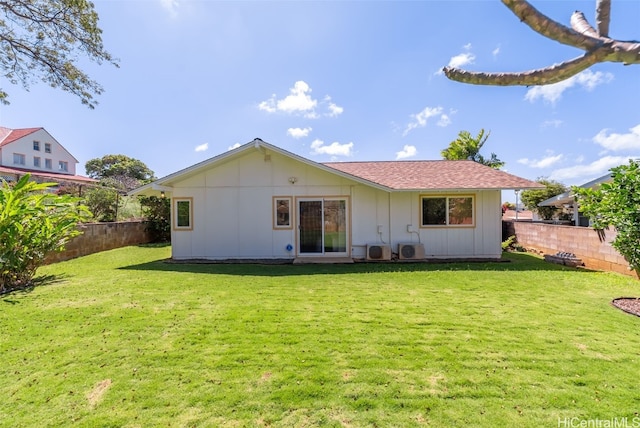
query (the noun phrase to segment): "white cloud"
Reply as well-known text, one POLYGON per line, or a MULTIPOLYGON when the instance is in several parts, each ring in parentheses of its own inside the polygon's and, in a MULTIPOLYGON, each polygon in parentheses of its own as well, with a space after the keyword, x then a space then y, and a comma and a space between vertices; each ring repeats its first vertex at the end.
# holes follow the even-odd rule
POLYGON ((554 104, 562 98, 562 94, 567 90, 575 86, 579 86, 584 88, 589 91, 602 84, 610 82, 613 78, 613 73, 594 72, 586 70, 568 79, 551 85, 535 86, 528 90, 525 96, 525 100, 533 102, 540 98, 552 104, 554 104))
POLYGON ((198 152, 202 152, 208 150, 208 143, 204 143, 204 144, 199 145, 195 147, 195 151, 198 152))
POLYGON ((180 5, 180 0, 160 0, 160 3, 163 8, 168 11, 171 16, 174 17, 177 15, 177 11, 180 5))
POLYGON ((555 180, 559 181, 583 177, 587 177, 591 179, 599 177, 604 175, 612 168, 628 162, 629 159, 636 158, 639 156, 606 156, 586 165, 576 165, 572 167, 564 168, 556 170, 551 173, 549 178, 555 180))
POLYGON ((352 156, 354 143, 350 142, 345 144, 341 144, 337 142, 334 142, 329 145, 325 145, 322 140, 316 139, 311 144, 311 148, 313 149, 312 154, 317 155, 325 154, 335 156, 352 156))
POLYGON ((414 156, 417 154, 417 150, 415 146, 409 145, 404 145, 403 150, 396 152, 396 160, 409 158, 414 156))
POLYGON ((449 126, 451 124, 451 120, 449 116, 446 114, 442 114, 440 118, 437 123, 438 126, 443 127, 449 126))
POLYGON ((237 148, 241 146, 241 144, 240 143, 236 143, 233 145, 228 147, 228 150, 232 150, 237 148))
POLYGON ((465 65, 470 64, 474 62, 476 57, 473 53, 469 52, 465 52, 455 56, 451 58, 448 64, 449 67, 459 68, 465 65))
POLYGON ((311 127, 307 127, 305 128, 289 128, 287 131, 287 135, 297 139, 298 138, 307 137, 312 129, 311 127))
POLYGON ((608 134, 609 130, 605 129, 601 130, 593 139, 593 141, 608 150, 616 151, 625 150, 633 150, 640 149, 640 123, 634 127, 630 128, 630 132, 626 134, 622 134, 612 133, 608 134))
POLYGON ((334 103, 329 103, 328 107, 329 111, 328 116, 333 117, 335 117, 343 113, 344 109, 334 103))
POLYGON ((313 119, 319 118, 320 114, 316 110, 321 103, 327 110, 324 116, 335 117, 343 113, 344 108, 331 101, 331 97, 327 95, 320 104, 318 100, 311 97, 312 88, 305 82, 301 80, 294 83, 294 87, 289 89, 289 95, 279 100, 277 95, 273 93, 270 98, 258 104, 258 109, 270 113, 280 112, 295 115, 301 115, 306 118, 313 119))
POLYGON ((443 108, 439 106, 437 107, 426 107, 420 112, 416 114, 411 114, 410 116, 412 120, 410 122, 406 127, 402 135, 405 136, 411 131, 417 128, 423 127, 427 125, 428 119, 435 117, 440 117, 439 126, 447 126, 450 122, 447 115, 443 113, 443 108))
POLYGON ((500 53, 501 48, 499 44, 498 47, 497 47, 492 51, 492 55, 495 59, 500 53))
POLYGON ((311 98, 310 93, 312 90, 306 82, 302 81, 296 81, 293 88, 290 88, 290 94, 283 99, 277 101, 277 109, 286 112, 306 112, 313 111, 317 104, 317 100, 311 98))
POLYGON ((548 120, 544 121, 541 125, 541 128, 545 129, 546 128, 559 128, 564 122, 561 120, 555 119, 557 120, 548 120))
POLYGON ((528 166, 534 168, 546 168, 551 166, 562 160, 564 157, 562 154, 554 155, 553 152, 549 152, 547 156, 541 159, 532 159, 524 158, 517 160, 517 162, 528 166))

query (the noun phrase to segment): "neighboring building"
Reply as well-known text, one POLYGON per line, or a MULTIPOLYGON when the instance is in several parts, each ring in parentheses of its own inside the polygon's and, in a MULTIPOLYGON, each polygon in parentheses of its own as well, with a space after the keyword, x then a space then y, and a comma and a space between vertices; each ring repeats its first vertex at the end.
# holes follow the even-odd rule
POLYGON ((14 181, 28 172, 38 181, 45 181, 83 183, 92 183, 96 181, 87 177, 76 175, 76 165, 79 161, 72 155, 43 128, 11 129, 0 126, 0 177, 8 181, 14 181))
MULTIPOLYGON (((587 227, 590 226, 590 220, 578 211, 576 214, 576 206, 575 195, 571 190, 543 201, 538 204, 538 206, 553 206, 562 209, 571 214, 574 225, 587 227)), ((613 179, 611 173, 610 173, 583 184, 577 187, 596 189, 603 183, 609 182, 613 179)))
POLYGON ((179 260, 198 259, 218 260, 231 259, 277 259, 330 258, 387 260, 397 253, 399 259, 451 258, 499 259, 501 255, 501 190, 541 188, 540 184, 470 161, 414 161, 317 163, 274 146, 258 139, 249 143, 131 191, 132 195, 166 196, 171 198, 172 233, 172 257, 179 260))

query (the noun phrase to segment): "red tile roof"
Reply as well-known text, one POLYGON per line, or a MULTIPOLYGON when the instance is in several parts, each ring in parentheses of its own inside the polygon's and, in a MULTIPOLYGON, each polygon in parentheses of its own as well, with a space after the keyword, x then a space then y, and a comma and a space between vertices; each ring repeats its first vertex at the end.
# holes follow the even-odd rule
POLYGON ((47 179, 51 179, 52 181, 59 182, 65 181, 83 183, 94 183, 99 181, 88 177, 78 175, 62 174, 58 173, 48 172, 43 172, 25 169, 15 168, 9 168, 4 166, 0 166, 0 174, 9 174, 18 175, 22 176, 28 173, 35 177, 47 179))
POLYGON ((42 129, 44 129, 40 127, 36 128, 12 129, 0 127, 0 146, 6 145, 23 137, 30 134, 42 129))
POLYGON ((455 190, 464 189, 468 190, 491 189, 516 189, 537 188, 544 187, 538 183, 468 160, 456 161, 434 160, 432 161, 386 161, 364 162, 336 162, 324 163, 324 165, 337 170, 384 186, 394 190, 455 190))

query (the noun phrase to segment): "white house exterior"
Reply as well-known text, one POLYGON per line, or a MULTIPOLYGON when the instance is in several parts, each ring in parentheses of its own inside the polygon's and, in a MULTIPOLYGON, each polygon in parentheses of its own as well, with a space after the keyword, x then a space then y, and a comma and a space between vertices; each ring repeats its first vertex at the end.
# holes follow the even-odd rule
POLYGON ((240 147, 131 191, 135 195, 164 195, 171 198, 172 233, 172 257, 177 260, 200 259, 216 260, 233 259, 292 259, 308 257, 321 257, 387 260, 395 254, 401 259, 446 258, 479 258, 498 259, 501 255, 501 189, 539 188, 539 184, 469 161, 424 161, 317 163, 257 139, 240 147))

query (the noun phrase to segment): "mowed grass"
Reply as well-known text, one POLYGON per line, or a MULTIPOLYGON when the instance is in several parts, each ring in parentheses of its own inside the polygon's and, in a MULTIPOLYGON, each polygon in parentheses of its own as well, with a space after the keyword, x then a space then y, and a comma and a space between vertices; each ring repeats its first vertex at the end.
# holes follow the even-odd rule
POLYGON ((557 427, 559 421, 625 418, 632 424, 640 409, 640 320, 609 305, 613 297, 640 295, 640 281, 620 275, 575 270, 547 264, 530 255, 506 254, 509 263, 308 265, 170 264, 162 262, 171 254, 169 247, 129 247, 44 267, 38 272, 47 278, 40 287, 0 297, 0 426, 15 427, 79 426, 88 427, 196 427, 328 426, 343 427, 480 426, 557 427))

